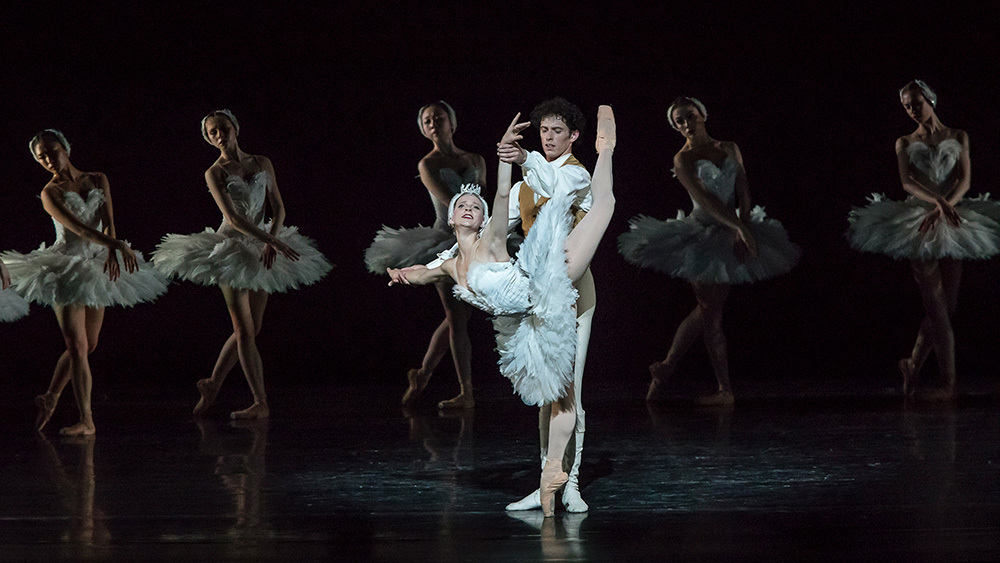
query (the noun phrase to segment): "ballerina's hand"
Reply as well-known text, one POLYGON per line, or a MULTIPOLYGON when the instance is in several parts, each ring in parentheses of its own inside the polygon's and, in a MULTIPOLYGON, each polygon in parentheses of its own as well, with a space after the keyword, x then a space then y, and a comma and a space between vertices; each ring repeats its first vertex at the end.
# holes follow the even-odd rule
POLYGON ((522 164, 526 159, 526 151, 519 146, 517 142, 523 139, 521 132, 530 125, 530 122, 517 122, 521 115, 519 111, 513 119, 498 144, 498 155, 503 162, 515 164, 522 164))
POLYGON ((938 222, 942 217, 943 212, 940 207, 935 207, 928 212, 919 227, 919 231, 921 234, 925 234, 933 230, 938 222))
POLYGON ((112 247, 108 251, 108 255, 104 264, 103 271, 108 274, 111 281, 117 280, 121 274, 121 267, 118 262, 116 254, 116 250, 121 253, 126 272, 133 273, 138 267, 138 261, 135 252, 124 243, 120 243, 117 249, 112 247))
POLYGON ((956 208, 943 198, 939 198, 937 202, 937 206, 941 211, 942 215, 952 227, 959 227, 961 223, 961 219, 956 208))
POLYGON ((5 290, 10 286, 11 282, 9 272, 5 264, 0 260, 0 288, 5 290))
POLYGON ((277 251, 271 244, 267 243, 262 247, 260 259, 266 269, 271 269, 276 259, 277 251))
POLYGON ((264 265, 267 270, 273 267, 276 257, 276 253, 279 252, 287 258, 293 261, 299 260, 300 255, 286 243, 276 238, 273 242, 266 243, 262 249, 260 260, 264 265))
POLYGON ((390 278, 388 286, 392 286, 395 284, 400 284, 409 285, 409 282, 406 278, 406 274, 405 269, 399 269, 387 268, 386 270, 390 278))
POLYGON ((736 237, 734 241, 733 250, 737 258, 741 263, 745 263, 758 255, 758 250, 756 241, 745 225, 741 225, 741 228, 736 231, 736 237))

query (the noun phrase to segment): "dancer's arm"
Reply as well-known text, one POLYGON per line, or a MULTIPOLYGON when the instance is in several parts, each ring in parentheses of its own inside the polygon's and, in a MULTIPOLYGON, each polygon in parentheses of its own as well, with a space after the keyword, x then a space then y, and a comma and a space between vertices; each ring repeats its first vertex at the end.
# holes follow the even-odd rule
MULTIPOLYGON (((282 227, 286 216, 285 208, 276 181, 273 165, 268 158, 261 156, 256 158, 264 170, 268 173, 271 183, 267 192, 268 202, 271 209, 271 225, 269 233, 276 238, 282 227)), ((266 242, 261 251, 260 260, 267 270, 272 267, 276 259, 277 251, 275 245, 266 242)), ((299 254, 289 247, 286 251, 281 251, 285 256, 294 261, 299 259, 299 254)))
MULTIPOLYGON (((906 137, 900 137, 896 142, 895 148, 897 157, 897 164, 903 189, 909 194, 923 201, 933 204, 935 207, 930 210, 919 228, 919 232, 929 232, 941 218, 945 218, 951 225, 956 227, 960 225, 960 218, 953 204, 944 196, 939 194, 925 186, 918 180, 915 172, 912 168, 907 150, 910 143, 906 137)), ((967 156, 967 152, 964 147, 967 146, 967 137, 963 143, 963 154, 967 156)))
POLYGON ((0 289, 6 290, 11 284, 10 275, 8 269, 2 260, 0 260, 0 289))
POLYGON ((387 268, 387 272, 390 277, 389 287, 395 284, 412 285, 426 285, 444 281, 453 280, 452 269, 454 260, 452 259, 444 262, 440 267, 434 268, 429 268, 423 265, 416 265, 397 269, 387 268))
MULTIPOLYGON (((488 262, 509 261, 506 244, 508 228, 508 220, 489 221, 485 226, 476 252, 478 261, 488 262)), ((498 217, 504 217, 499 210, 509 209, 509 202, 511 187, 512 165, 501 157, 498 168, 497 189, 493 204, 494 214, 498 217)), ((498 155, 502 152, 507 153, 515 148, 519 148, 518 141, 523 138, 520 133, 530 123, 526 122, 517 123, 521 113, 517 113, 505 132, 498 144, 498 155)))
POLYGON ((947 200, 953 206, 959 202, 965 195, 968 191, 971 185, 971 162, 969 148, 969 138, 965 131, 958 131, 957 139, 962 145, 962 150, 959 156, 957 169, 953 172, 952 177, 951 186, 945 190, 947 200))
POLYGON ((697 204, 711 215, 714 219, 733 230, 738 238, 745 246, 750 255, 756 256, 756 242, 749 230, 746 223, 740 220, 735 211, 727 206, 716 196, 708 190, 697 176, 695 168, 695 160, 689 156, 689 152, 683 151, 674 156, 674 170, 678 179, 697 204))
POLYGON ((235 209, 233 202, 225 187, 226 172, 219 166, 214 166, 205 172, 205 179, 214 200, 228 223, 234 228, 240 232, 255 238, 263 243, 272 245, 275 249, 291 259, 297 259, 298 254, 285 243, 272 234, 261 229, 235 209))
MULTIPOLYGON (((108 179, 104 174, 96 173, 91 175, 91 179, 103 191, 105 202, 101 210, 102 216, 102 222, 105 234, 117 240, 114 218, 112 201, 108 179)), ((109 248, 107 257, 104 266, 104 272, 108 273, 111 280, 117 279, 121 273, 114 248, 109 248)), ((122 248, 119 248, 126 271, 133 272, 138 268, 137 256, 133 250, 123 243, 122 248)))
POLYGON ((750 220, 750 215, 752 207, 750 193, 744 165, 741 152, 736 144, 732 143, 731 145, 734 157, 739 164, 739 169, 735 181, 735 190, 738 198, 739 214, 740 219, 745 222, 750 220))

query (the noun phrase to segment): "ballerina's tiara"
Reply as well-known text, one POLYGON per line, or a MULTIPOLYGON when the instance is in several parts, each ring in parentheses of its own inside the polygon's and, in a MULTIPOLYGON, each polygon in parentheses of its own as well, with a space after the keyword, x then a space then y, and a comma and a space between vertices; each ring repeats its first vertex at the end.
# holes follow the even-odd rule
POLYGON ((483 207, 484 223, 489 220, 489 210, 488 205, 481 193, 481 186, 474 183, 466 183, 461 186, 459 192, 454 195, 449 204, 448 213, 448 222, 451 226, 451 219, 454 213, 454 209, 458 199, 465 195, 471 194, 476 196, 480 201, 483 207))

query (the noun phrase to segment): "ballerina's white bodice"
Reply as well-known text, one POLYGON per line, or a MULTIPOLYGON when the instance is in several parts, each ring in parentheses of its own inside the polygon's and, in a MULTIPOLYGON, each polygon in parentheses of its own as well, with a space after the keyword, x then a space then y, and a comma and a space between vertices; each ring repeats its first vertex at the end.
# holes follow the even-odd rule
MULTIPOLYGON (((469 183, 478 183, 478 171, 474 166, 470 166, 461 174, 450 168, 443 168, 439 170, 439 177, 441 181, 447 188, 451 196, 459 192, 462 185, 469 183)), ((443 203, 432 194, 430 196, 436 215, 436 219, 433 228, 450 230, 447 220, 448 205, 443 203)))
MULTIPOLYGON (((65 206, 81 221, 88 226, 97 230, 103 229, 99 211, 105 201, 103 192, 99 189, 90 189, 85 199, 76 192, 68 191, 63 193, 65 206)), ((69 250, 86 248, 92 244, 66 228, 63 224, 53 218, 53 222, 56 236, 54 246, 60 246, 69 250)))
MULTIPOLYGON (((696 160, 696 174, 707 190, 718 198, 726 207, 733 207, 735 203, 735 181, 739 168, 737 161, 728 155, 720 168, 708 159, 696 160)), ((693 207, 692 216, 702 219, 711 219, 710 214, 701 208, 697 202, 692 198, 693 207)))
POLYGON ((467 288, 456 284, 453 289, 457 297, 493 315, 507 315, 527 312, 530 305, 529 295, 530 289, 530 281, 514 261, 504 262, 474 263, 470 265, 466 278, 467 288))
POLYGON ((917 141, 911 143, 906 150, 911 164, 918 169, 937 186, 943 183, 949 176, 958 160, 962 150, 962 146, 960 142, 954 139, 948 139, 943 141, 936 146, 917 141))
MULTIPOLYGON (((237 175, 231 175, 226 180, 226 189, 233 203, 235 210, 258 226, 262 225, 264 217, 264 203, 269 185, 269 175, 265 170, 253 175, 249 182, 237 175)), ((221 233, 233 229, 231 225, 224 219, 219 231, 221 233)))

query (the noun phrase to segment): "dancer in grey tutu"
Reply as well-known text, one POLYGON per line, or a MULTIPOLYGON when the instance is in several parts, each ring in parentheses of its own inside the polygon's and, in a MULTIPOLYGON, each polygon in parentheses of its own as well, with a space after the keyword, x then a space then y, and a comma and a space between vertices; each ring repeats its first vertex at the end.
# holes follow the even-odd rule
POLYGON ((34 398, 38 411, 36 429, 41 431, 50 419, 66 384, 71 382, 80 416, 79 423, 60 429, 61 435, 91 435, 96 433, 91 404, 92 377, 88 356, 95 349, 103 322, 105 306, 129 306, 153 300, 167 290, 165 280, 125 241, 117 239, 109 181, 103 173, 79 171, 70 161, 70 144, 62 133, 53 129, 46 129, 35 136, 28 145, 36 162, 53 175, 40 194, 44 209, 52 218, 56 234, 55 242, 26 254, 10 251, 1 255, 8 268, 13 289, 25 299, 53 308, 67 348, 58 360, 47 392, 34 398))
POLYGON ((917 394, 918 399, 940 401, 954 399, 956 376, 953 329, 951 322, 957 303, 963 260, 988 258, 1000 253, 1000 204, 984 198, 963 199, 970 187, 971 169, 967 132, 944 126, 936 115, 937 95, 923 81, 913 80, 899 91, 902 106, 917 124, 916 131, 897 139, 895 147, 902 188, 911 196, 903 200, 891 200, 880 194, 872 194, 869 205, 850 211, 847 238, 856 250, 884 254, 911 262, 913 273, 921 293, 926 313, 910 356, 899 361, 905 397, 914 395, 914 382, 930 352, 934 350, 944 385, 917 394))
POLYGON ((677 219, 663 221, 642 215, 632 219, 629 231, 619 236, 619 250, 629 263, 690 281, 698 304, 678 327, 665 360, 650 365, 651 379, 646 401, 658 401, 666 383, 683 357, 699 336, 703 337, 718 385, 717 393, 697 400, 700 405, 726 405, 734 402, 729 376, 726 338, 722 329, 723 309, 732 285, 758 282, 787 272, 796 264, 800 254, 780 223, 767 218, 762 207, 752 207, 741 152, 735 143, 715 140, 709 136, 705 127, 707 110, 696 98, 682 97, 675 100, 667 112, 672 125, 687 141, 674 158, 675 174, 693 201, 693 210, 689 216, 679 211, 677 219))
POLYGON ((220 227, 189 235, 167 234, 152 255, 155 265, 166 275, 205 285, 219 285, 226 301, 234 331, 223 346, 210 378, 198 380, 197 385, 201 397, 194 410, 195 416, 200 415, 213 403, 224 380, 238 360, 254 396, 254 402, 249 408, 230 413, 233 419, 259 419, 269 417, 262 364, 254 338, 260 330, 269 294, 315 283, 331 269, 331 265, 316 248, 312 240, 298 233, 297 228, 284 225, 285 208, 278 190, 271 161, 265 157, 246 153, 238 146, 239 123, 229 110, 217 110, 202 119, 202 134, 206 141, 220 150, 220 156, 204 174, 209 190, 224 217, 220 227), (265 202, 271 207, 272 219, 265 223, 265 202))
MULTIPOLYGON (((418 125, 423 135, 433 142, 434 148, 420 160, 418 167, 420 178, 429 195, 437 216, 432 227, 394 228, 382 227, 365 254, 366 265, 371 273, 384 274, 387 269, 428 263, 455 244, 456 240, 448 222, 448 204, 463 184, 486 185, 485 161, 482 156, 458 148, 452 139, 457 126, 456 113, 444 100, 422 106, 418 112, 418 125)), ((404 406, 413 404, 421 395, 434 371, 450 348, 459 384, 459 394, 455 397, 438 403, 439 409, 474 407, 471 371, 471 342, 467 328, 473 307, 453 297, 451 281, 434 284, 445 311, 445 317, 433 333, 420 367, 407 371, 408 387, 401 400, 404 406)))

